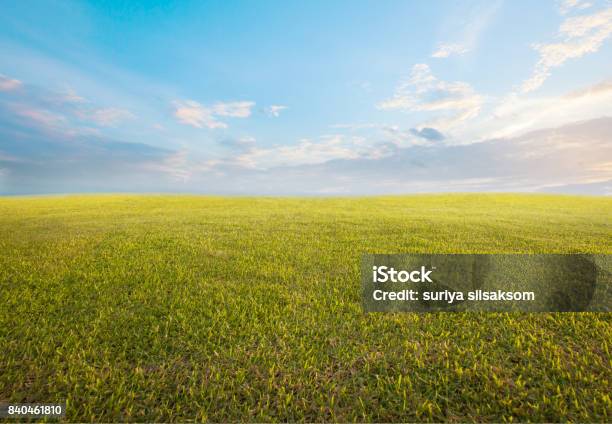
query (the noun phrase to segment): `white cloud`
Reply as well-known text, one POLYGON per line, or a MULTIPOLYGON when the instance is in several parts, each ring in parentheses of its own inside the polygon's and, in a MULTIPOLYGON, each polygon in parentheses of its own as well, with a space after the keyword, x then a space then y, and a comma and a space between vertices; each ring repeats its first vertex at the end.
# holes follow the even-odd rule
POLYGON ((18 80, 14 79, 12 79, 2 74, 0 74, 0 91, 8 91, 16 89, 22 86, 22 82, 18 80))
POLYGON ((440 44, 437 48, 432 54, 431 57, 436 58, 446 58, 452 55, 461 55, 466 53, 470 50, 468 48, 460 44, 440 44))
POLYGON ((536 44, 532 47, 538 52, 540 56, 532 76, 522 84, 521 92, 525 93, 533 91, 540 87, 551 74, 552 69, 563 65, 567 60, 580 57, 598 51, 602 44, 612 33, 612 7, 590 15, 584 15, 568 18, 561 24, 557 36, 561 41, 545 44, 536 44))
POLYGON ((472 140, 486 138, 509 137, 519 135, 529 131, 538 129, 556 127, 567 123, 569 116, 574 121, 588 120, 605 116, 612 116, 612 79, 558 96, 521 96, 512 94, 504 98, 486 118, 475 125, 475 130, 465 137, 472 140))
POLYGON ((245 118, 251 116, 251 109, 255 103, 250 101, 241 101, 237 102, 229 102, 225 103, 219 102, 212 106, 211 110, 213 115, 229 117, 240 118, 245 118))
POLYGON ((586 9, 592 6, 591 2, 583 0, 561 0, 559 8, 560 13, 564 15, 574 10, 581 10, 586 9))
POLYGON ((245 118, 251 116, 251 109, 255 104, 254 102, 246 101, 223 103, 221 102, 209 107, 192 100, 174 101, 173 103, 175 110, 174 115, 181 123, 199 128, 208 128, 212 129, 221 128, 227 128, 227 124, 217 119, 219 117, 245 118))
POLYGON ((381 146, 376 147, 369 143, 362 137, 351 137, 340 135, 325 135, 316 140, 304 139, 294 145, 285 145, 266 148, 253 148, 236 157, 236 162, 243 167, 261 169, 265 169, 282 166, 293 166, 317 164, 339 159, 356 159, 362 157, 376 157, 382 155, 381 146))
POLYGON ((428 65, 424 64, 418 64, 413 67, 410 77, 398 86, 393 97, 378 104, 377 108, 385 110, 399 110, 419 112, 452 112, 437 119, 435 126, 447 128, 451 127, 458 123, 478 116, 484 99, 466 82, 448 82, 440 80, 433 75, 428 65))
POLYGON ((181 123, 199 128, 207 127, 208 128, 227 128, 226 124, 215 119, 211 109, 205 107, 199 103, 191 100, 186 100, 182 101, 174 101, 175 110, 174 115, 181 123))
POLYGON ((79 113, 79 114, 83 119, 91 121, 102 126, 112 127, 126 120, 134 119, 135 115, 129 111, 124 109, 110 107, 108 108, 102 108, 79 113))
POLYGON ((57 130, 66 123, 66 118, 59 114, 42 109, 38 109, 30 106, 22 105, 17 105, 14 110, 15 114, 32 122, 48 130, 57 130))
POLYGON ((267 115, 271 117, 278 117, 280 116, 280 112, 287 109, 289 107, 282 105, 272 105, 265 109, 267 115))

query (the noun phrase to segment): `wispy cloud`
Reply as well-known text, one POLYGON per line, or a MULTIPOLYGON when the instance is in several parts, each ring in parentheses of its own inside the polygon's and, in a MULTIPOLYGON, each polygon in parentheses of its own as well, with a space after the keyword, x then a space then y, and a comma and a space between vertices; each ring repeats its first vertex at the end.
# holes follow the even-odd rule
POLYGON ((55 113, 42 109, 38 109, 33 107, 20 104, 10 106, 15 115, 30 121, 46 129, 58 129, 66 123, 67 119, 63 115, 55 113))
POLYGON ((567 60, 581 57, 587 54, 596 52, 609 37, 612 33, 612 8, 608 8, 592 14, 571 17, 564 20, 560 27, 557 35, 558 41, 550 43, 534 44, 533 48, 538 52, 540 57, 536 65, 532 76, 522 84, 521 91, 527 93, 538 89, 546 80, 551 75, 552 69, 559 67, 564 64, 567 60))
POLYGON ((589 8, 593 5, 590 1, 582 0, 561 0, 559 6, 559 12, 564 15, 574 10, 581 10, 589 8))
POLYGON ((119 124, 127 120, 135 119, 135 115, 129 111, 124 109, 111 107, 109 108, 99 108, 88 111, 82 111, 78 113, 82 118, 101 126, 111 127, 119 124))
POLYGON ((271 105, 265 109, 266 114, 271 117, 279 117, 281 112, 284 110, 288 109, 288 107, 283 105, 271 105))
POLYGON ((149 161, 143 164, 142 168, 146 171, 157 173, 170 176, 173 180, 184 183, 188 182, 191 178, 193 174, 193 168, 188 159, 188 152, 185 150, 181 150, 165 156, 156 161, 149 161))
POLYGON ((229 127, 226 123, 217 119, 220 117, 245 118, 251 116, 251 110, 255 103, 250 101, 229 102, 225 103, 220 102, 210 106, 205 106, 193 100, 174 101, 173 104, 175 109, 174 115, 181 123, 199 128, 207 128, 211 129, 224 128, 229 127))
POLYGON ((440 117, 437 121, 439 125, 448 128, 458 123, 475 117, 479 114, 483 101, 483 97, 476 93, 469 83, 459 81, 449 82, 438 79, 432 73, 428 65, 424 64, 416 64, 412 69, 410 77, 398 86, 393 96, 377 105, 378 109, 389 110, 397 110, 427 112, 450 112, 452 114, 440 117))
POLYGON ((574 121, 588 120, 604 116, 612 116, 612 81, 604 81, 599 83, 591 85, 557 96, 522 96, 515 94, 508 95, 495 106, 476 126, 480 135, 472 134, 472 139, 479 139, 483 137, 509 137, 537 129, 555 127, 567 123, 569 116, 574 121))
POLYGON ((7 91, 14 90, 22 86, 22 82, 16 79, 13 79, 6 76, 7 75, 0 74, 0 91, 7 91))
POLYGON ((340 159, 356 159, 362 157, 375 157, 381 155, 381 146, 374 146, 363 137, 339 135, 325 135, 315 139, 302 139, 297 144, 276 146, 265 148, 252 148, 236 157, 236 163, 249 168, 266 169, 282 166, 296 166, 317 164, 340 159))
POLYGON ((162 165, 171 160, 172 151, 140 143, 120 142, 70 125, 70 119, 61 114, 23 104, 16 105, 8 102, 0 102, 0 168, 6 171, 0 186, 0 194, 18 193, 71 192, 106 190, 137 190, 145 187, 152 189, 151 180, 159 181, 167 175, 160 176, 160 172, 150 170, 152 164, 162 165))
POLYGON ((442 19, 440 23, 441 41, 432 53, 431 57, 440 59, 449 57, 455 55, 461 55, 476 50, 484 33, 490 26, 494 20, 502 6, 503 0, 489 0, 482 2, 476 2, 472 3, 472 7, 465 8, 465 4, 461 4, 461 9, 451 10, 446 19, 442 19))
POLYGON ((74 89, 70 88, 67 88, 64 92, 60 93, 58 93, 58 97, 62 102, 75 103, 88 103, 87 99, 77 93, 74 89))
POLYGON ((173 104, 175 108, 174 115, 178 120, 180 122, 184 124, 199 128, 227 128, 226 124, 217 120, 214 116, 211 109, 205 107, 196 101, 188 100, 176 101, 173 104))
POLYGON ((343 137, 339 136, 323 136, 320 140, 314 141, 307 139, 301 140, 297 145, 286 145, 269 148, 255 148, 237 158, 239 162, 248 166, 256 168, 268 168, 280 166, 293 166, 307 164, 321 163, 336 159, 350 159, 359 157, 359 153, 355 148, 355 140, 347 140, 343 137))
POLYGON ((353 124, 336 124, 329 127, 339 131, 347 131, 353 134, 357 134, 365 139, 370 141, 369 145, 374 147, 373 150, 377 152, 377 156, 381 156, 385 152, 389 153, 397 148, 404 148, 410 146, 427 144, 431 142, 439 142, 446 138, 444 134, 434 128, 423 126, 416 128, 405 129, 398 125, 377 123, 357 123, 353 124), (373 140, 377 140, 377 142, 371 142, 373 140))
POLYGON ((446 58, 453 55, 461 55, 466 53, 470 50, 468 48, 460 44, 440 44, 437 48, 432 54, 431 57, 436 58, 446 58))
POLYGON ((604 95, 612 95, 612 80, 608 80, 577 90, 573 91, 564 96, 567 99, 587 99, 604 95))
POLYGON ((251 116, 251 110, 255 103, 250 101, 239 101, 237 102, 224 102, 217 103, 212 106, 211 110, 213 115, 218 116, 240 118, 245 118, 251 116))
POLYGON ((98 105, 83 97, 72 89, 60 91, 40 87, 24 83, 18 80, 4 76, 0 77, 0 90, 3 94, 3 98, 18 115, 38 124, 56 129, 61 125, 76 127, 83 125, 90 125, 106 127, 117 126, 125 121, 134 119, 135 115, 127 109, 116 107, 109 107, 98 105))
POLYGON ((256 139, 251 136, 242 136, 244 137, 232 138, 228 138, 222 139, 219 143, 224 146, 235 150, 242 151, 249 150, 256 145, 256 139))

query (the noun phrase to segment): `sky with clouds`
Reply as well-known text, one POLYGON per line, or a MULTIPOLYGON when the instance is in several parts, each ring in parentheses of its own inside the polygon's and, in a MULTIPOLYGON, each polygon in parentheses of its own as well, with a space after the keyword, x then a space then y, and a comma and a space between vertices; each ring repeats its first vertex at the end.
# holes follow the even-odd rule
POLYGON ((546 0, 384 1, 194 1, 1 1, 0 7, 0 194, 91 192, 181 192, 223 194, 339 195, 461 191, 543 191, 612 195, 612 0, 546 0))

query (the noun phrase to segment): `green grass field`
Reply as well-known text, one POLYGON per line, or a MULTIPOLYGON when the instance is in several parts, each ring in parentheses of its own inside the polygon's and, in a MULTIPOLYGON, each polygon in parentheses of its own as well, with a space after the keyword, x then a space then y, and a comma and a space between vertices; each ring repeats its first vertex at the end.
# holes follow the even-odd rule
POLYGON ((47 402, 68 400, 68 421, 182 421, 193 419, 215 421, 588 421, 612 422, 612 317, 608 314, 506 314, 496 313, 364 314, 361 309, 359 268, 362 253, 434 252, 438 253, 543 252, 612 253, 612 198, 521 195, 433 195, 392 197, 321 199, 231 198, 184 196, 112 196, 0 198, 0 401, 47 402))

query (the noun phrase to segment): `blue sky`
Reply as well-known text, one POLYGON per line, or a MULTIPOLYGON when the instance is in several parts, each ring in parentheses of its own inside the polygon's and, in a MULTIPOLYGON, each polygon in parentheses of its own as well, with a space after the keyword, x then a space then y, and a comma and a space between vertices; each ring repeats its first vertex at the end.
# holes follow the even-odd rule
POLYGON ((0 194, 109 191, 184 192, 243 194, 372 194, 439 191, 557 191, 610 193, 612 176, 612 75, 612 2, 608 0, 506 1, 254 1, 124 1, 30 1, 1 2, 0 13, 0 194))

